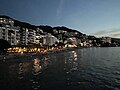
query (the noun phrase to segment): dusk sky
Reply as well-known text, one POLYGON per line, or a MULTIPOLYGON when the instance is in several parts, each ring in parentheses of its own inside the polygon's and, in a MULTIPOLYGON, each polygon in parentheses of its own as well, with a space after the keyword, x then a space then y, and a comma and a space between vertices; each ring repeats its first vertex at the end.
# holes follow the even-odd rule
POLYGON ((0 0, 0 15, 7 15, 13 18, 18 20, 27 22, 31 24, 37 25, 41 25, 60 26, 66 26, 66 27, 78 30, 83 33, 87 34, 102 35, 106 35, 116 37, 120 37, 120 0, 0 0))

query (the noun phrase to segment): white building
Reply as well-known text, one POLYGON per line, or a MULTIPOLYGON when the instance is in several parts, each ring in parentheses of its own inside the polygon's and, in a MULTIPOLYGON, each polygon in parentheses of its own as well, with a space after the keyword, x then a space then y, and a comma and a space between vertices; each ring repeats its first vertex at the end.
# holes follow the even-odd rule
POLYGON ((23 26, 15 26, 14 21, 12 18, 5 16, 0 16, 0 39, 2 39, 6 40, 12 45, 27 45, 34 44, 47 45, 51 46, 52 45, 59 41, 57 38, 50 34, 44 34, 43 30, 42 30, 38 28, 34 29, 36 28, 30 29, 32 28, 27 28, 23 26), (42 34, 44 35, 41 35, 42 34))
POLYGON ((28 29, 26 28, 21 28, 20 37, 20 44, 25 45, 29 44, 28 43, 28 39, 26 38, 28 38, 28 34, 26 33, 28 33, 28 29))
POLYGON ((32 29, 28 29, 27 35, 28 35, 27 41, 28 39, 28 44, 34 44, 36 39, 36 31, 32 29))
POLYGON ((5 16, 1 16, 0 19, 0 24, 3 24, 7 26, 12 26, 13 28, 14 24, 14 20, 9 17, 5 16))
POLYGON ((25 28, 21 28, 20 37, 20 44, 25 45, 27 45, 35 43, 36 39, 36 31, 32 29, 25 28))
POLYGON ((103 37, 101 38, 103 43, 111 43, 111 37, 103 37))
POLYGON ((20 38, 19 32, 20 28, 18 27, 14 27, 14 21, 12 19, 8 18, 0 18, 0 39, 2 39, 6 40, 12 45, 17 45, 19 42, 20 40, 19 36, 20 38))
POLYGON ((43 37, 43 45, 49 45, 49 46, 53 45, 57 42, 59 42, 59 40, 57 38, 50 34, 46 35, 43 37))

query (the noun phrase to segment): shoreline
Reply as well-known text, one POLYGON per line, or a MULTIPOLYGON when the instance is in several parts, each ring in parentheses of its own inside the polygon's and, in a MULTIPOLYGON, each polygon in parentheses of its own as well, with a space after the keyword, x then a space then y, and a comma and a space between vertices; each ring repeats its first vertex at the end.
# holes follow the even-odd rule
POLYGON ((7 53, 3 55, 0 55, 0 61, 4 61, 12 59, 25 58, 30 57, 28 56, 32 57, 40 55, 42 56, 51 54, 55 54, 59 53, 66 52, 78 49, 87 48, 89 47, 80 47, 78 48, 67 48, 60 50, 48 51, 45 53, 26 53, 20 54, 22 53, 7 53))
MULTIPOLYGON (((95 48, 93 47, 78 47, 76 48, 65 48, 60 50, 48 51, 44 53, 22 53, 24 54, 18 53, 7 53, 3 55, 0 55, 0 61, 7 61, 7 60, 11 61, 11 59, 19 59, 22 58, 20 59, 25 58, 29 58, 27 57, 31 58, 37 56, 43 56, 51 54, 55 54, 60 53, 67 52, 78 49, 89 48, 95 48)), ((96 48, 97 48, 97 47, 96 46, 96 48)))

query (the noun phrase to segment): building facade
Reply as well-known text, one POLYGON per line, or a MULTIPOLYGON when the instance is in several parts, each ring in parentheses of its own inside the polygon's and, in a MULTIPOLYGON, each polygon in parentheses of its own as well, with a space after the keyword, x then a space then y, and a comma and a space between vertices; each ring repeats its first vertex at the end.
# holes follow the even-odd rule
POLYGON ((36 30, 34 30, 30 28, 26 28, 19 26, 15 26, 14 24, 14 20, 9 17, 5 16, 1 16, 0 19, 0 39, 3 39, 7 41, 12 45, 27 45, 35 43, 36 39, 36 30))
POLYGON ((6 40, 12 45, 17 45, 20 41, 20 37, 19 33, 20 29, 19 27, 14 27, 14 20, 13 20, 9 18, 0 18, 0 39, 2 39, 6 40))
POLYGON ((57 38, 50 34, 46 35, 43 37, 43 45, 46 45, 51 46, 55 44, 56 42, 60 42, 59 41, 57 38))

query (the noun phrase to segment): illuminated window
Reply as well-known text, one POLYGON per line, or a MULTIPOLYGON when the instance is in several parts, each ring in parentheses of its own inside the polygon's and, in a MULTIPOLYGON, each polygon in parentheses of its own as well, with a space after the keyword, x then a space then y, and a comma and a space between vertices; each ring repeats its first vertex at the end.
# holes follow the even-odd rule
POLYGON ((3 22, 3 20, 0 20, 0 22, 3 22))

